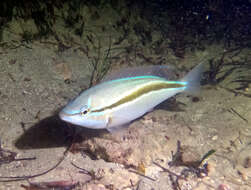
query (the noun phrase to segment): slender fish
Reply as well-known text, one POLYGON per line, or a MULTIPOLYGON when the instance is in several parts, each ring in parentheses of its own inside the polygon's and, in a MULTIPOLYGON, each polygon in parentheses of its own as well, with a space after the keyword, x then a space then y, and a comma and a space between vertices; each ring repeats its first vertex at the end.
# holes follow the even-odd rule
POLYGON ((108 78, 99 84, 84 91, 67 105, 59 114, 60 118, 65 121, 73 124, 89 128, 97 129, 101 129, 105 128, 112 131, 121 127, 140 117, 151 110, 156 106, 162 102, 178 93, 185 92, 192 93, 198 90, 200 84, 200 80, 203 69, 203 64, 201 63, 189 72, 185 77, 180 80, 171 80, 174 71, 173 67, 165 66, 159 66, 132 68, 122 74, 118 73, 108 78))

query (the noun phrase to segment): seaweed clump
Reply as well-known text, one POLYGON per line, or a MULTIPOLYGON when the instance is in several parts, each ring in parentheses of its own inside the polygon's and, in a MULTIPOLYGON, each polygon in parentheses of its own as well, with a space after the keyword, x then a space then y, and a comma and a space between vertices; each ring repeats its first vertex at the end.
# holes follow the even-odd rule
POLYGON ((147 7, 151 6, 153 11, 149 15, 146 11, 146 15, 151 22, 154 23, 155 27, 161 31, 162 35, 166 38, 171 39, 170 47, 174 50, 175 55, 179 57, 184 57, 185 51, 187 49, 194 50, 198 49, 203 50, 207 44, 218 43, 223 43, 226 49, 234 46, 251 47, 251 4, 249 0, 240 1, 232 0, 226 1, 220 0, 200 1, 194 0, 190 1, 180 0, 182 1, 163 0, 151 1, 151 0, 147 2, 147 7))

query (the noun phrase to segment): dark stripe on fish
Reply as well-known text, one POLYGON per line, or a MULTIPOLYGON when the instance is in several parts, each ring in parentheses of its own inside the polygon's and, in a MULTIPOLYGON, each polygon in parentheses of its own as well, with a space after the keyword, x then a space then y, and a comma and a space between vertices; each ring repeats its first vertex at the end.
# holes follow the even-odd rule
POLYGON ((185 87, 185 84, 179 83, 175 83, 161 82, 157 82, 159 83, 154 82, 154 83, 149 84, 142 87, 143 88, 138 89, 132 93, 122 98, 116 102, 110 105, 100 109, 90 111, 93 112, 102 112, 106 110, 107 109, 111 109, 115 107, 119 106, 123 104, 134 100, 142 96, 143 95, 153 91, 156 91, 164 89, 180 88, 185 87))

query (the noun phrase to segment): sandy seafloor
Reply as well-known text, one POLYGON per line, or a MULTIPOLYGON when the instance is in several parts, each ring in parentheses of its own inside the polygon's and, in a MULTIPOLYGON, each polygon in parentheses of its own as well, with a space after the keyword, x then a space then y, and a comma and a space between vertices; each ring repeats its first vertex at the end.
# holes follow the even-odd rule
MULTIPOLYGON (((65 128, 69 127, 57 117, 57 112, 72 98, 88 86, 90 77, 90 62, 82 52, 71 49, 58 53, 53 45, 37 42, 32 42, 27 47, 23 46, 12 49, 1 49, 0 64, 0 136, 2 149, 17 152, 16 158, 23 158, 36 157, 35 160, 16 161, 9 163, 1 163, 0 168, 0 176, 20 176, 37 174, 47 170, 55 165, 63 155, 66 149, 69 136, 65 128), (68 84, 65 79, 71 79, 68 84)), ((185 168, 180 166, 169 167, 167 163, 171 161, 171 151, 175 152, 177 147, 177 139, 184 145, 190 147, 201 156, 213 149, 217 151, 207 159, 209 169, 208 176, 199 178, 192 174, 188 176, 186 180, 179 180, 179 185, 182 190, 198 189, 247 190, 251 188, 251 98, 231 92, 225 89, 229 83, 225 82, 218 86, 202 86, 199 96, 199 101, 193 101, 190 96, 180 94, 175 98, 179 105, 180 109, 172 109, 172 105, 168 102, 133 123, 131 127, 135 128, 140 127, 142 131, 150 131, 153 138, 146 138, 149 145, 148 157, 177 174, 185 168), (159 149, 151 150, 153 143, 159 149)), ((111 189, 164 190, 179 189, 171 181, 170 173, 161 171, 159 167, 150 162, 144 164, 145 175, 151 177, 150 179, 131 172, 121 164, 107 162, 102 159, 93 160, 88 156, 83 156, 79 153, 74 154, 68 153, 61 164, 53 170, 46 174, 29 180, 31 182, 44 182, 64 180, 74 182, 82 182, 74 189, 111 189), (94 180, 87 184, 84 183, 91 178, 87 175, 82 174, 71 163, 102 176, 102 178, 94 180)), ((24 189, 19 185, 28 185, 28 181, 24 180, 15 182, 0 182, 0 190, 14 189, 24 189)), ((187 69, 197 64, 198 57, 191 59, 192 55, 187 55, 179 62, 188 64, 187 69)), ((246 89, 248 94, 251 89, 246 89)), ((139 133, 139 138, 143 138, 139 133)))

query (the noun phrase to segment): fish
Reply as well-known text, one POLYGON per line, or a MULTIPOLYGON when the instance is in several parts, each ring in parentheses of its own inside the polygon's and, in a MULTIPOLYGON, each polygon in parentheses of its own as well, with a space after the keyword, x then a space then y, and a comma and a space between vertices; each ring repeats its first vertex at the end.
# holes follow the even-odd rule
POLYGON ((182 79, 174 79, 176 75, 174 67, 161 65, 157 66, 150 66, 125 69, 125 72, 118 72, 107 77, 98 84, 82 92, 74 99, 67 104, 59 113, 59 117, 65 122, 84 127, 94 129, 106 129, 111 132, 115 130, 120 129, 128 125, 133 121, 139 118, 145 114, 153 110, 158 104, 179 93, 185 92, 191 94, 198 92, 200 86, 200 82, 203 71, 203 63, 200 63, 189 72, 182 79))

